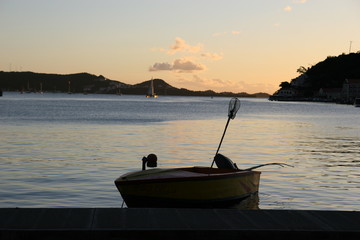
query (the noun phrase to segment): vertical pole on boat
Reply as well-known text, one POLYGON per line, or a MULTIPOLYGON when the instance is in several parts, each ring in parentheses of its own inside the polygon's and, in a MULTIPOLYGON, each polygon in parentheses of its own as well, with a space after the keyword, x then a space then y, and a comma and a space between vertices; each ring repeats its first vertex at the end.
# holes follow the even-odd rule
MULTIPOLYGON (((219 151, 223 140, 228 126, 231 118, 229 117, 226 124, 222 137, 219 145, 216 152, 215 156, 217 155, 219 151)), ((211 166, 212 167, 214 163, 214 160, 211 166)))
POLYGON ((239 110, 240 106, 240 100, 237 98, 235 97, 230 100, 228 114, 228 118, 223 134, 221 139, 217 150, 211 165, 211 169, 212 168, 215 161, 215 157, 218 153, 219 151, 223 140, 228 126, 230 121, 230 119, 234 119, 238 110, 239 110))

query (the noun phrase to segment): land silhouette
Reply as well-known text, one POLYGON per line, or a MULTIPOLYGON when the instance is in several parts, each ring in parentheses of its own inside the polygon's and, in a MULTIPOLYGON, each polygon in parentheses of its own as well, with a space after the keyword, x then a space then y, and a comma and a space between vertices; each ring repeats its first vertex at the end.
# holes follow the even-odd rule
MULTIPOLYGON (((284 98, 287 100, 310 100, 318 96, 320 89, 341 89, 344 83, 348 79, 360 79, 360 52, 356 53, 342 54, 338 56, 329 56, 324 60, 310 67, 300 66, 297 70, 299 76, 289 81, 281 82, 279 85, 280 89, 271 96, 267 93, 257 93, 251 94, 244 92, 235 93, 231 92, 216 92, 212 90, 198 91, 189 90, 184 88, 177 88, 160 79, 152 79, 156 95, 202 96, 259 97, 266 98, 270 96, 270 99, 275 100, 285 99, 278 93, 285 92, 291 92, 291 95, 284 98)), ((97 76, 89 73, 61 74, 52 74, 28 72, 18 72, 12 71, 8 72, 0 71, 0 88, 4 91, 33 92, 58 92, 81 93, 114 94, 126 94, 145 95, 150 85, 150 79, 137 84, 129 84, 109 79, 101 75, 97 76)))
POLYGON ((270 98, 272 100, 304 100, 309 101, 313 100, 318 101, 318 100, 342 102, 347 102, 352 103, 354 97, 360 97, 360 52, 355 53, 343 54, 337 56, 329 56, 324 60, 310 67, 301 66, 296 70, 300 75, 289 82, 286 81, 279 84, 280 89, 273 94, 270 98), (349 84, 351 84, 351 92, 349 93, 349 84), (353 95, 349 100, 349 95, 353 95))
POLYGON ((176 88, 161 79, 154 79, 145 81, 134 85, 108 79, 101 75, 97 76, 89 73, 63 74, 52 74, 28 72, 8 72, 0 71, 0 87, 6 91, 31 92, 57 92, 106 94, 124 94, 145 95, 152 80, 156 95, 201 96, 227 96, 250 97, 260 97, 265 98, 270 95, 266 93, 260 93, 250 94, 243 92, 240 93, 224 92, 219 93, 212 90, 200 91, 195 91, 182 88, 176 88))

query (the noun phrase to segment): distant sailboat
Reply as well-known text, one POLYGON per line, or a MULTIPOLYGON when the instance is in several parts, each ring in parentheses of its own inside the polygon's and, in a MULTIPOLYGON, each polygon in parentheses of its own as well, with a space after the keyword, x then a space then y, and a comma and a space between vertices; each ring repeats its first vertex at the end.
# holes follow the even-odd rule
POLYGON ((43 94, 42 85, 42 83, 40 83, 40 88, 39 93, 42 94, 43 94))
POLYGON ((146 97, 149 98, 157 98, 157 96, 154 92, 153 78, 152 80, 151 78, 151 83, 148 90, 146 97))
POLYGON ((71 89, 71 82, 69 79, 68 84, 68 94, 72 94, 71 89))
POLYGON ((27 89, 26 93, 31 93, 30 84, 28 79, 27 84, 27 89))
POLYGON ((121 90, 121 85, 119 82, 116 92, 117 95, 122 95, 121 90))

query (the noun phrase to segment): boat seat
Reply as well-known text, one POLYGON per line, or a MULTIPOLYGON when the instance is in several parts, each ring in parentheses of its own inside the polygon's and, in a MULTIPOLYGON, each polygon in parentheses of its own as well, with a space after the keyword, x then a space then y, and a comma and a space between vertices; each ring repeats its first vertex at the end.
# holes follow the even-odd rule
POLYGON ((235 163, 234 163, 227 157, 223 155, 218 153, 214 158, 216 164, 219 169, 238 169, 238 168, 235 163))

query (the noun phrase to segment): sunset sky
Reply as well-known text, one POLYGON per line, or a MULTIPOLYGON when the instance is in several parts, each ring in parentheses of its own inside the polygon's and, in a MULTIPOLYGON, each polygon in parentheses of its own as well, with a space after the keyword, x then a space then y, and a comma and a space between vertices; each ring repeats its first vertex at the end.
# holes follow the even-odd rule
POLYGON ((282 81, 288 81, 298 76, 297 70, 300 66, 309 67, 331 56, 360 51, 360 0, 154 0, 23 0, 0 0, 0 71, 26 71, 64 74, 86 72, 130 84, 139 83, 152 78, 161 78, 175 87, 196 90, 206 90, 256 93, 261 92, 274 93, 282 81))

